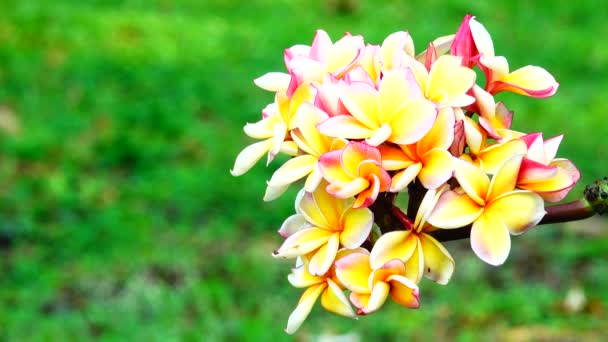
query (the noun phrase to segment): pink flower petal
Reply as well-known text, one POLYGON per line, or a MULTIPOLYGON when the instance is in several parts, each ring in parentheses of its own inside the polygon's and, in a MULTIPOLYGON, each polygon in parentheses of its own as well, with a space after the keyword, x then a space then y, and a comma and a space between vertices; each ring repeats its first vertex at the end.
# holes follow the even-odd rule
POLYGON ((509 254, 511 244, 509 232, 500 217, 492 212, 484 212, 473 224, 470 239, 471 246, 476 255, 482 260, 487 263, 496 266, 503 264, 506 260, 509 254))

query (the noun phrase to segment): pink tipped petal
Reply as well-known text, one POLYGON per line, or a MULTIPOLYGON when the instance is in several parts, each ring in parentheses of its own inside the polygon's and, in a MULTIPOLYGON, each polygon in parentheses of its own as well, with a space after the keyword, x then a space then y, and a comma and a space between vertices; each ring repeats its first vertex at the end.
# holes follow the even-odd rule
POLYGON ((473 224, 470 238, 471 246, 476 255, 486 263, 496 266, 503 264, 506 260, 509 254, 511 244, 509 232, 507 228, 499 216, 491 212, 484 212, 473 224))
POLYGON ((522 161, 517 181, 518 185, 522 185, 547 181, 558 175, 558 169, 556 166, 547 165, 531 160, 525 157, 522 161))
POLYGON ((381 267, 391 260, 396 259, 400 260, 404 262, 410 258, 416 247, 416 240, 415 236, 411 236, 411 231, 395 231, 383 234, 376 242, 370 253, 370 264, 373 269, 377 269, 381 267))
POLYGON ((483 162, 483 170, 489 174, 495 174, 505 161, 515 154, 525 154, 527 150, 525 143, 518 139, 512 140, 502 144, 496 144, 486 148, 478 156, 483 162))
POLYGON ((390 189, 391 192, 399 192, 404 190, 416 177, 419 173, 423 166, 422 163, 416 163, 406 168, 405 170, 398 173, 393 176, 390 189))
POLYGON ((369 300, 366 307, 362 308, 361 311, 365 314, 369 314, 374 312, 381 308, 384 303, 388 297, 390 290, 390 286, 385 282, 380 281, 375 284, 370 295, 369 300))
POLYGON ((377 197, 380 191, 381 184, 379 179, 377 175, 373 174, 368 177, 369 181, 369 187, 360 192, 353 204, 353 208, 366 208, 373 204, 377 197))
POLYGON ((337 115, 326 120, 318 125, 318 128, 321 133, 330 137, 350 139, 365 139, 373 136, 374 130, 363 124, 354 117, 350 115, 337 115))
POLYGON ((428 189, 436 189, 452 177, 454 167, 452 163, 453 158, 450 153, 445 150, 438 149, 434 149, 423 155, 423 162, 424 166, 418 175, 419 178, 424 187, 428 189))
POLYGON ((268 139, 248 146, 243 150, 239 154, 236 159, 233 169, 230 171, 233 176, 238 176, 242 175, 252 168, 268 151, 272 149, 273 143, 273 139, 268 139))
POLYGON ((318 284, 325 282, 325 278, 323 277, 315 276, 309 273, 307 269, 307 265, 303 264, 292 269, 291 273, 288 276, 288 280, 293 287, 300 288, 306 288, 318 284))
POLYGON ((352 308, 348 299, 345 295, 343 291, 335 282, 328 278, 327 280, 328 288, 322 293, 321 298, 321 305, 327 310, 342 316, 350 317, 354 317, 357 315, 352 308))
POLYGON ((444 285, 448 283, 454 271, 455 263, 453 259, 445 247, 431 236, 423 233, 419 235, 419 237, 422 249, 422 253, 424 256, 424 273, 426 277, 440 284, 444 285))
POLYGON ((265 90, 272 91, 272 92, 285 91, 288 87, 292 77, 288 74, 279 72, 270 72, 254 80, 254 83, 259 87, 265 90))
POLYGON ((352 66, 360 56, 365 46, 362 36, 359 35, 355 36, 348 34, 334 44, 330 54, 327 59, 327 71, 337 76, 351 68, 352 66))
POLYGON ((316 168, 317 162, 317 158, 310 155, 303 155, 296 157, 289 160, 278 169, 275 172, 269 181, 268 185, 275 186, 288 185, 308 175, 316 168))
POLYGON ((370 259, 369 254, 362 252, 356 252, 347 255, 339 259, 335 263, 335 268, 336 276, 341 283, 349 290, 358 293, 365 294, 369 294, 370 292, 368 280, 372 270, 369 264, 370 259))
POLYGON ((273 253, 273 257, 284 258, 294 258, 311 252, 317 249, 321 246, 327 243, 333 233, 327 230, 314 227, 301 230, 293 234, 287 238, 278 250, 273 253))
POLYGON ((298 214, 294 214, 286 219, 283 223, 278 232, 283 238, 287 238, 297 232, 306 228, 310 228, 311 226, 306 220, 305 216, 298 214))
POLYGON ((332 42, 329 36, 326 31, 320 29, 317 30, 310 49, 309 55, 316 60, 323 61, 327 59, 330 53, 332 46, 332 42))
POLYGON ((392 134, 388 140, 396 144, 403 145, 411 144, 417 142, 429 132, 435 121, 437 114, 437 110, 434 104, 425 99, 415 99, 408 102, 397 110, 390 123, 392 130, 392 134))
POLYGON ((417 285, 409 279, 403 276, 399 275, 394 275, 389 278, 390 286, 390 296, 392 300, 398 304, 412 309, 416 309, 420 307, 419 298, 419 289, 417 285))
POLYGON ((353 249, 362 245, 369 235, 371 231, 374 219, 373 214, 369 209, 353 209, 351 208, 346 211, 343 216, 343 230, 340 235, 340 241, 343 246, 349 249, 353 249))
POLYGON ((492 179, 486 200, 488 202, 502 194, 512 191, 515 187, 523 157, 520 153, 519 155, 515 155, 506 160, 498 170, 496 174, 492 179))
POLYGON ((511 234, 517 235, 523 233, 529 228, 536 225, 542 218, 545 214, 543 198, 531 191, 515 191, 499 197, 486 207, 486 211, 497 215, 505 225, 511 234))
POLYGON ((532 179, 526 179, 526 181, 518 185, 520 188, 533 191, 542 196, 546 201, 555 202, 564 198, 575 184, 575 183, 567 172, 562 169, 555 166, 552 166, 555 172, 554 176, 550 178, 533 182, 532 179))
POLYGON ((313 275, 320 276, 326 274, 333 263, 335 259, 339 246, 339 233, 333 233, 325 245, 321 246, 315 253, 311 259, 309 265, 309 272, 313 275))
POLYGON ((527 66, 514 71, 503 78, 497 88, 498 89, 511 91, 523 95, 542 98, 552 96, 556 92, 559 85, 551 74, 541 67, 535 66, 527 66))
POLYGON ((289 317, 288 320, 287 326, 285 330, 288 334, 293 334, 301 325, 307 317, 312 309, 317 299, 321 294, 327 286, 326 282, 321 284, 315 285, 308 288, 302 295, 296 308, 289 317))
POLYGON ((453 158, 454 176, 458 181, 463 190, 479 205, 482 205, 486 202, 484 201, 490 185, 490 181, 484 171, 476 166, 464 160, 457 158, 453 158))
POLYGON ((353 175, 346 173, 342 166, 341 162, 342 150, 334 150, 324 154, 319 158, 318 163, 324 178, 330 183, 341 185, 346 185, 352 181, 353 175))
POLYGON ((484 209, 484 208, 480 206, 466 194, 459 194, 453 191, 447 191, 441 195, 433 211, 429 217, 428 222, 435 227, 447 229, 463 227, 473 222, 480 216, 484 209))
POLYGON ((351 142, 344 148, 341 160, 343 167, 353 175, 357 175, 358 173, 359 164, 364 161, 369 160, 376 161, 379 165, 381 161, 381 155, 380 151, 376 148, 367 144, 360 142, 351 142))

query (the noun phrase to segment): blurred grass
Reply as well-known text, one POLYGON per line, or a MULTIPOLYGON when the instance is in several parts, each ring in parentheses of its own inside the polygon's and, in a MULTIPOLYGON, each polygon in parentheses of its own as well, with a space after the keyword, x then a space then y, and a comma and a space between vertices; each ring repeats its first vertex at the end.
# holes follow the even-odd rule
MULTIPOLYGON (((272 96, 254 87, 252 79, 270 71, 282 71, 282 50, 294 44, 310 44, 316 28, 325 28, 335 40, 344 32, 361 33, 368 42, 379 43, 391 32, 409 28, 420 51, 430 39, 455 31, 465 13, 474 13, 493 35, 497 53, 507 56, 513 69, 530 64, 542 65, 562 83, 556 97, 542 101, 507 94, 500 96, 516 114, 514 129, 544 132, 546 137, 565 134, 559 155, 575 161, 584 176, 569 198, 577 197, 586 183, 607 174, 608 156, 605 92, 608 88, 608 48, 601 41, 608 33, 608 7, 599 1, 516 1, 500 3, 438 0, 390 2, 354 1, 356 10, 343 12, 325 1, 230 1, 210 0, 58 1, 6 0, 0 3, 0 223, 0 340, 85 340, 99 337, 108 340, 289 340, 282 330, 301 293, 285 281, 291 263, 273 261, 269 253, 281 243, 274 231, 293 210, 293 191, 273 203, 261 202, 266 181, 277 164, 267 169, 259 165, 240 179, 228 174, 237 153, 250 142, 240 130, 245 123, 255 121, 272 96)), ((607 339, 608 234, 606 220, 593 220, 564 226, 544 227, 513 239, 512 256, 504 267, 493 269, 472 256, 466 241, 448 244, 457 262, 456 274, 445 288, 427 281, 422 284, 422 310, 411 311, 390 304, 380 313, 353 321, 315 309, 296 337, 299 341, 313 339, 322 334, 354 332, 364 340, 401 339, 598 340, 607 339), (563 303, 569 291, 583 291, 587 300, 581 309, 570 313, 563 303)))

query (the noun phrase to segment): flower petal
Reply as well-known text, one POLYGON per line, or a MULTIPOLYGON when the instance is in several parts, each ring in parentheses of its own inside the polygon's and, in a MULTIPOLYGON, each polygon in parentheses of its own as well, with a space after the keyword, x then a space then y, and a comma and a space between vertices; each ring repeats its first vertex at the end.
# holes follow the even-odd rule
POLYGON ((514 139, 502 144, 496 144, 486 148, 477 155, 483 162, 483 171, 489 174, 495 174, 505 161, 515 154, 525 154, 527 151, 526 144, 522 141, 518 139, 514 139))
POLYGON ((480 206, 466 194, 459 194, 453 191, 447 191, 441 195, 433 211, 429 217, 428 222, 435 227, 447 229, 463 227, 475 221, 482 213, 484 208, 480 206))
POLYGON ((400 305, 410 308, 415 309, 420 307, 419 299, 419 289, 417 285, 412 281, 406 277, 399 275, 393 275, 389 277, 390 287, 390 295, 393 301, 400 305))
POLYGON ((334 150, 324 154, 319 158, 318 163, 324 178, 331 184, 343 186, 349 183, 353 180, 353 175, 347 173, 342 166, 341 160, 342 156, 342 150, 334 150))
POLYGON ((330 231, 319 228, 313 227, 301 230, 293 234, 287 238, 278 250, 273 253, 273 257, 288 258, 294 258, 308 253, 315 250, 321 246, 327 243, 333 233, 330 231))
POLYGON ((391 186, 390 191, 393 192, 399 192, 404 190, 418 175, 423 166, 423 163, 415 163, 404 170, 394 175, 391 182, 391 186))
POLYGON ((372 289, 367 305, 359 310, 364 314, 369 314, 374 312, 381 308, 385 302, 389 294, 390 290, 390 286, 385 282, 381 281, 376 283, 372 289))
POLYGON ((453 159, 450 153, 445 150, 439 149, 433 149, 422 157, 424 166, 420 171, 418 176, 423 186, 427 189, 436 189, 452 177, 453 171, 454 169, 452 161, 453 159))
POLYGON ((418 155, 423 155, 429 151, 436 148, 447 150, 452 144, 454 137, 455 114, 451 107, 446 107, 439 110, 436 120, 431 130, 417 143, 416 147, 418 155))
POLYGON ((403 262, 407 261, 413 253, 416 247, 416 238, 412 235, 410 229, 406 231, 394 231, 383 234, 376 242, 370 253, 370 264, 373 269, 377 269, 381 267, 391 260, 396 259, 400 260, 403 262))
POLYGON ((420 282, 424 273, 424 258, 419 239, 418 240, 417 234, 412 234, 415 235, 416 247, 412 255, 405 263, 405 273, 403 273, 404 276, 416 283, 420 282))
POLYGON ((329 311, 343 316, 350 317, 355 317, 356 314, 352 308, 349 301, 342 290, 335 282, 328 278, 327 280, 328 288, 322 293, 321 298, 321 303, 324 308, 329 311))
POLYGON ((288 334, 293 334, 301 325, 307 317, 311 311, 314 304, 323 291, 327 287, 327 283, 323 283, 321 284, 315 285, 308 288, 302 295, 296 308, 289 317, 288 320, 287 326, 285 330, 288 334))
POLYGON ((369 187, 370 183, 365 179, 361 178, 357 178, 342 187, 334 184, 329 184, 326 189, 328 193, 332 195, 337 198, 345 199, 353 197, 360 193, 369 187))
POLYGON ((470 237, 471 246, 476 255, 486 263, 496 266, 503 264, 507 258, 509 254, 511 244, 509 232, 500 217, 492 212, 484 212, 473 224, 470 237))
POLYGON ((418 141, 431 130, 437 115, 437 109, 433 103, 423 98, 411 100, 407 102, 396 111, 390 123, 392 129, 392 133, 388 140, 396 144, 403 145, 411 144, 418 141))
POLYGON ((306 228, 310 228, 311 226, 306 220, 305 216, 298 214, 294 214, 286 219, 283 223, 278 232, 283 238, 287 238, 296 232, 302 230, 306 228))
POLYGON ((271 186, 275 186, 288 185, 308 175, 313 171, 317 164, 317 157, 310 155, 303 155, 296 157, 289 160, 278 169, 274 173, 268 183, 271 186))
POLYGON ((324 121, 317 126, 320 132, 325 135, 331 137, 350 139, 366 139, 372 137, 376 131, 363 124, 354 117, 350 115, 336 115, 324 121))
POLYGON ((486 197, 486 204, 502 194, 510 192, 514 189, 517 181, 521 163, 523 159, 523 155, 519 154, 520 155, 514 155, 504 162, 492 179, 488 193, 486 197))
MULTIPOLYGON (((313 193, 304 192, 297 203, 297 211, 307 219, 305 220, 315 226, 329 229, 332 228, 330 224, 327 219, 323 213, 323 211, 315 199, 313 193)), ((324 191, 322 189, 316 191, 324 191)))
POLYGON ((326 244, 322 245, 315 253, 311 259, 309 265, 309 272, 313 275, 320 276, 326 274, 333 263, 336 257, 337 252, 339 247, 339 234, 334 232, 328 240, 326 244))
POLYGON ((292 269, 291 273, 288 276, 288 280, 293 287, 300 288, 309 287, 313 285, 319 284, 325 282, 325 279, 326 278, 312 275, 308 270, 307 264, 303 264, 292 269))
POLYGON ((448 283, 453 273, 455 266, 455 262, 446 248, 434 238, 428 234, 422 233, 419 237, 424 257, 424 265, 425 269, 424 272, 426 277, 440 284, 444 285, 448 283))
POLYGON ((490 181, 485 173, 478 167, 464 160, 457 158, 453 158, 454 171, 454 176, 458 181, 460 185, 463 189, 474 201, 480 205, 484 204, 490 183, 490 181))
POLYGON ((494 200, 486 207, 486 211, 490 212, 499 216, 502 221, 511 234, 517 235, 523 233, 529 228, 536 225, 542 218, 545 214, 543 199, 536 193, 529 191, 514 191, 503 195, 494 200))
POLYGON ((378 147, 381 153, 382 164, 382 168, 388 171, 402 170, 406 168, 415 163, 415 161, 413 161, 405 154, 401 148, 396 147, 392 145, 383 144, 378 147))
POLYGON ((233 176, 238 176, 242 175, 252 168, 264 155, 272 149, 274 143, 272 138, 262 141, 258 142, 248 146, 239 153, 236 159, 233 169, 230 171, 233 176))
POLYGON ((274 92, 283 91, 287 90, 292 77, 288 74, 280 72, 270 72, 254 80, 255 85, 263 89, 274 92))
POLYGON ((368 209, 355 209, 349 208, 343 215, 342 221, 343 229, 340 235, 340 241, 343 246, 349 249, 353 249, 362 245, 363 243, 368 237, 371 231, 374 220, 373 213, 368 209))
POLYGON ((374 87, 362 82, 352 82, 352 83, 342 88, 340 98, 346 108, 352 116, 365 126, 371 129, 377 129, 380 125, 378 109, 378 94, 374 87))
POLYGON ((381 182, 377 175, 373 174, 368 176, 369 182, 369 187, 360 192, 353 204, 353 208, 366 208, 373 204, 377 197, 380 191, 381 182))
POLYGON ((370 274, 372 273, 369 263, 369 254, 362 252, 357 252, 346 255, 335 262, 335 268, 336 276, 341 283, 349 290, 357 293, 366 294, 371 293, 368 282, 370 274))
POLYGON ((502 78, 497 86, 495 91, 505 90, 524 95, 540 98, 552 96, 556 92, 559 85, 551 74, 541 67, 530 65, 519 69, 509 74, 502 78))

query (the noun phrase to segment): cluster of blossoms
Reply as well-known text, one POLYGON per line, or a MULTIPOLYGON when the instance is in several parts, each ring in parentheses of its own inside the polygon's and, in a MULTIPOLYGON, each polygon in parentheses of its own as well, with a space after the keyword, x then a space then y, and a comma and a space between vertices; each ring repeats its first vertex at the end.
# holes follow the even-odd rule
POLYGON ((537 66, 527 66, 510 72, 506 57, 496 55, 490 35, 474 17, 466 16, 456 34, 435 39, 423 52, 416 54, 409 32, 394 32, 379 45, 365 44, 361 36, 346 35, 334 43, 324 31, 318 30, 311 46, 297 45, 285 50, 284 58, 288 73, 271 72, 255 80, 256 85, 275 94, 275 101, 263 109, 261 121, 243 127, 247 136, 261 141, 248 146, 238 155, 232 173, 240 176, 266 155, 269 164, 279 152, 292 156, 270 178, 264 200, 272 200, 283 194, 290 184, 305 178, 295 202, 296 214, 286 219, 279 231, 285 241, 273 254, 277 258, 297 259, 288 280, 293 286, 305 289, 296 308, 289 318, 286 331, 291 334, 301 325, 320 296, 323 308, 338 314, 352 317, 376 312, 389 297, 398 304, 411 308, 419 307, 419 282, 425 277, 440 284, 447 284, 454 270, 454 259, 436 236, 440 230, 470 227, 471 248, 479 258, 492 265, 504 264, 510 249, 510 235, 520 234, 539 223, 545 214, 545 202, 561 201, 578 180, 579 172, 569 160, 555 158, 562 136, 544 140, 541 132, 528 134, 510 130, 513 114, 503 103, 495 101, 494 95, 504 90, 536 98, 550 97, 559 85, 546 70, 537 66), (402 211, 394 201, 397 193, 409 194, 408 211, 402 211), (485 84, 476 84, 476 67, 485 75, 485 84))

